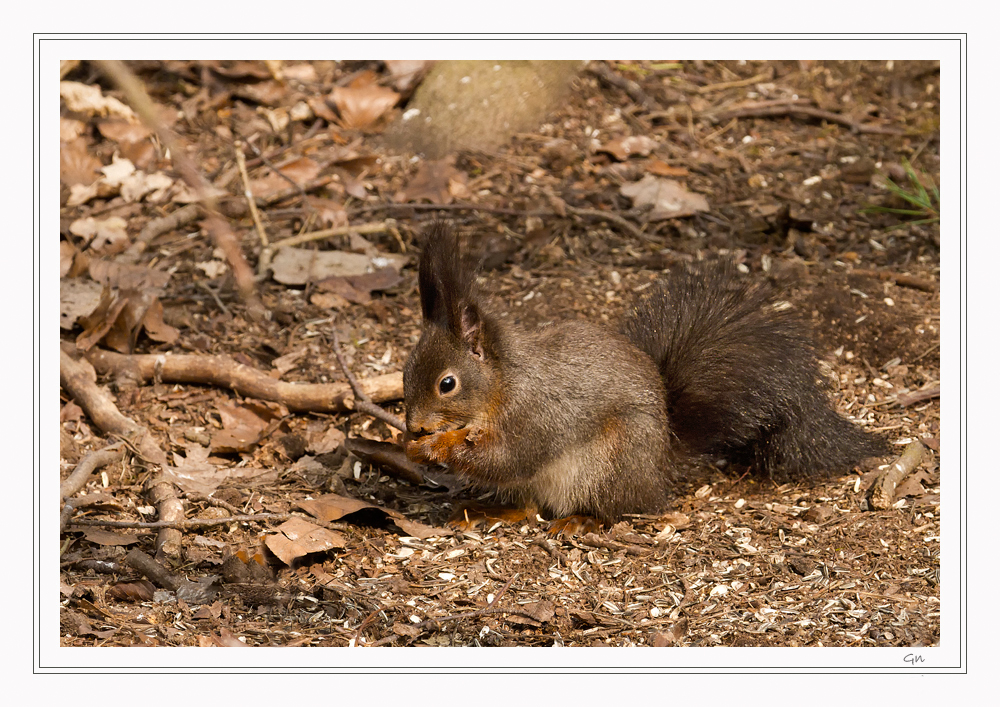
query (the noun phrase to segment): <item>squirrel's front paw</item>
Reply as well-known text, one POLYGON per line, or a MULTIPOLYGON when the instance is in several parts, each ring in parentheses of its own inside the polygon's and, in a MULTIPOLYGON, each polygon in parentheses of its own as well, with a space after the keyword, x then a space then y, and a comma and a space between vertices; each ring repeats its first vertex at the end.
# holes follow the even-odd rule
POLYGON ((450 430, 434 433, 410 440, 406 445, 406 454, 413 460, 426 463, 436 463, 447 464, 451 458, 455 448, 466 443, 470 432, 470 428, 462 428, 457 430, 450 430))

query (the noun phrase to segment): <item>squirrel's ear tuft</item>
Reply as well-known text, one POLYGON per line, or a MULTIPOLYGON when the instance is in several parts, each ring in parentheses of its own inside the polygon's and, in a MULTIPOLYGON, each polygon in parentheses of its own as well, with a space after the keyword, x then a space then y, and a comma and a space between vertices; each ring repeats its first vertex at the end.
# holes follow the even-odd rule
POLYGON ((448 328, 457 335, 462 336, 462 311, 477 297, 474 288, 476 268, 463 261, 463 252, 458 238, 444 222, 435 222, 425 236, 419 264, 419 286, 422 312, 424 320, 448 328))

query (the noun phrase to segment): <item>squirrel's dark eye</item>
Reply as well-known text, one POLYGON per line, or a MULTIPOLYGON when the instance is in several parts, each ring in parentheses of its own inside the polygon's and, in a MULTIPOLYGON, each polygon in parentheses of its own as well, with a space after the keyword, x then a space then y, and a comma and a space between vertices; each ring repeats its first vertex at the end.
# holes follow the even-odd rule
POLYGON ((439 389, 442 394, 446 394, 454 390, 457 384, 457 382, 454 376, 448 375, 441 379, 439 385, 439 389))

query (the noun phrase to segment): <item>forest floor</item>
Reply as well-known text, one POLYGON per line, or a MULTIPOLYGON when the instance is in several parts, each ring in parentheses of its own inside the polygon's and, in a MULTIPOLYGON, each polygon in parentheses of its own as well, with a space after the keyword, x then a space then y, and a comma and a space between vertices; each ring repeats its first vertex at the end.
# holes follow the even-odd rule
POLYGON ((412 62, 168 62, 131 64, 155 103, 157 120, 180 136, 177 148, 111 98, 131 103, 92 63, 65 66, 61 131, 62 344, 61 479, 97 459, 94 472, 70 488, 60 551, 62 646, 160 645, 368 646, 929 646, 939 642, 939 237, 934 184, 938 183, 938 66, 919 62, 609 62, 582 69, 554 114, 495 150, 464 149, 434 161, 389 148, 385 128, 402 119, 424 67, 412 62), (631 296, 668 272, 700 259, 729 258, 756 277, 770 280, 813 327, 836 408, 894 443, 893 461, 918 439, 924 455, 879 509, 868 494, 885 469, 841 470, 830 478, 781 485, 714 466, 688 468, 666 515, 635 516, 585 537, 551 537, 543 520, 453 531, 446 520, 471 492, 441 472, 420 478, 346 450, 352 440, 398 441, 387 423, 343 408, 347 380, 335 357, 334 331, 346 364, 386 409, 402 415, 399 373, 421 330, 414 255, 427 224, 445 217, 487 253, 484 288, 528 325, 578 317, 614 323, 631 296), (267 242, 332 229, 325 238, 271 250, 272 270, 254 278, 267 242), (328 396, 303 404, 281 382, 328 396), (187 205, 214 197, 221 220, 187 205), (887 179, 928 205, 918 208, 885 186, 887 179), (208 187, 173 159, 181 148, 208 187), (323 271, 309 269, 318 252, 330 255, 323 271), (257 215, 248 210, 245 189, 254 193, 257 215), (691 214, 668 213, 679 202, 691 214))

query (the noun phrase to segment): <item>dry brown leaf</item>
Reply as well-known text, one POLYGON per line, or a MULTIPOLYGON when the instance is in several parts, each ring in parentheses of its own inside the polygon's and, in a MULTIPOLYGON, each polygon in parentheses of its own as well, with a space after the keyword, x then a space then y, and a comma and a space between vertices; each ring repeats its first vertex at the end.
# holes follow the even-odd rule
POLYGON ((175 342, 179 335, 179 331, 175 328, 165 323, 163 319, 163 306, 158 297, 150 304, 142 321, 143 328, 149 338, 158 342, 171 344, 175 342))
POLYGON ((287 565, 291 565, 295 560, 309 554, 327 551, 331 549, 346 547, 347 539, 343 534, 320 527, 300 518, 292 518, 276 528, 277 532, 266 537, 265 544, 272 553, 287 565))
POLYGON ((86 527, 82 529, 84 534, 88 541, 103 546, 126 546, 138 542, 139 538, 135 535, 124 534, 109 530, 106 530, 94 527, 86 527))
POLYGON ((452 531, 445 528, 438 528, 407 519, 398 512, 370 504, 360 500, 335 494, 327 494, 316 498, 302 501, 295 503, 298 507, 322 521, 329 523, 360 512, 372 513, 381 518, 389 520, 409 536, 421 538, 436 536, 451 535, 452 531))
POLYGON ((675 181, 646 175, 641 181, 621 186, 620 193, 632 199, 635 207, 653 206, 647 217, 648 221, 654 221, 689 216, 697 212, 709 210, 709 205, 705 196, 690 191, 683 185, 675 181))
POLYGON ((60 117, 60 142, 64 143, 73 141, 82 136, 87 129, 87 124, 81 121, 70 118, 60 117))
POLYGON ((60 327, 67 330, 72 329, 80 318, 90 314, 96 309, 101 302, 103 288, 100 284, 86 278, 70 278, 60 280, 60 327))
POLYGON ((287 189, 291 186, 286 178, 282 177, 281 174, 299 185, 303 185, 317 177, 320 171, 320 165, 308 157, 302 157, 275 167, 282 173, 280 174, 268 169, 264 177, 250 181, 251 191, 255 197, 264 197, 287 189))
POLYGON ((88 115, 106 116, 111 115, 120 117, 131 121, 138 122, 137 118, 130 108, 113 97, 104 97, 99 86, 93 86, 71 81, 60 81, 60 97, 66 105, 69 110, 88 115))
POLYGON ((288 87, 282 83, 274 80, 269 80, 256 83, 244 83, 233 88, 233 94, 267 106, 278 106, 284 101, 288 93, 288 87))
POLYGON ((110 288, 105 286, 102 292, 101 298, 96 309, 86 316, 79 317, 78 321, 85 330, 76 338, 76 345, 79 350, 86 351, 93 347, 98 342, 110 331, 119 315, 127 304, 126 300, 117 296, 110 288))
POLYGON ((91 185, 100 178, 102 163, 89 152, 87 142, 82 137, 60 143, 60 179, 67 187, 84 186, 91 185))
POLYGON ((335 87, 329 96, 329 100, 336 106, 340 114, 341 122, 345 128, 364 128, 374 123, 386 112, 393 107, 400 98, 400 94, 390 89, 373 84, 363 86, 353 87, 335 87))
POLYGON ((278 249, 272 263, 273 278, 278 282, 288 285, 303 285, 309 282, 317 282, 330 277, 353 277, 387 267, 399 270, 408 262, 408 256, 393 254, 381 254, 375 257, 341 251, 315 251, 289 247, 278 249))
POLYGON ((309 63, 298 63, 282 67, 281 74, 284 79, 297 81, 305 83, 316 83, 319 79, 315 67, 309 63))
POLYGON ((267 426, 267 422, 246 407, 222 402, 217 402, 216 407, 222 420, 223 428, 213 434, 210 447, 212 452, 230 453, 247 451, 255 445, 260 439, 267 426))
POLYGON ((386 60, 385 64, 391 75, 393 85, 397 91, 406 94, 420 82, 429 69, 435 62, 424 60, 386 60))
POLYGON ((332 199, 310 196, 308 199, 309 204, 316 212, 321 226, 325 228, 336 228, 348 225, 348 216, 342 202, 332 199))
POLYGON ((409 182, 395 197, 396 202, 403 202, 427 200, 435 204, 450 204, 453 200, 450 185, 452 181, 464 182, 466 176, 455 168, 456 157, 452 155, 440 160, 430 160, 422 162, 413 178, 409 182))
POLYGON ((64 278, 69 273, 72 268, 77 251, 74 245, 68 241, 62 240, 60 243, 60 278, 64 278))
POLYGON ((118 143, 131 143, 138 142, 147 138, 152 134, 152 130, 141 123, 136 123, 120 119, 101 120, 98 124, 98 130, 104 137, 118 143))
POLYGON ((119 217, 113 216, 106 219, 100 220, 90 217, 78 219, 70 224, 69 229, 70 233, 79 237, 94 251, 121 251, 130 240, 126 230, 127 222, 119 217))
POLYGON ((152 289, 157 294, 161 294, 160 290, 165 287, 171 276, 167 271, 153 269, 145 265, 129 264, 118 260, 100 259, 96 259, 89 261, 88 272, 93 281, 123 290, 141 290, 152 289))

